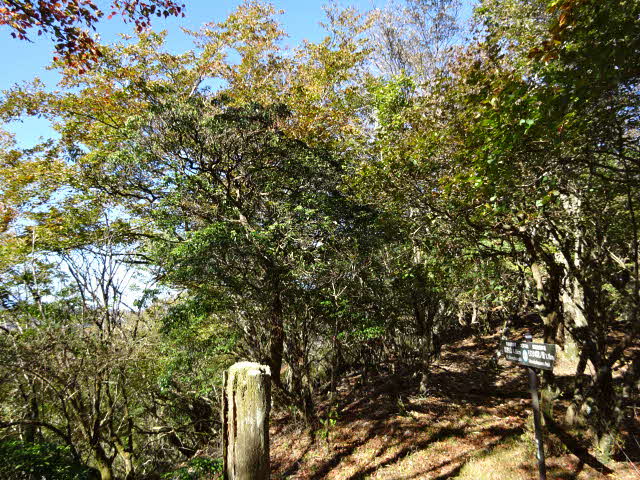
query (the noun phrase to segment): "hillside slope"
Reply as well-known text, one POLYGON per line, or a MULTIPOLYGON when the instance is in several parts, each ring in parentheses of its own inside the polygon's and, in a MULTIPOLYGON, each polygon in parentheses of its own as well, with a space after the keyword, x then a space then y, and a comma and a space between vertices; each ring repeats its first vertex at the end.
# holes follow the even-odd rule
MULTIPOLYGON (((498 334, 468 338, 444 348, 440 359, 433 368, 430 391, 425 395, 417 395, 417 375, 407 369, 399 369, 392 375, 386 365, 366 383, 358 372, 347 377, 338 389, 335 422, 325 422, 325 426, 313 436, 287 414, 274 415, 271 432, 272 479, 329 479, 352 480, 369 478, 402 480, 417 479, 441 480, 451 478, 466 480, 526 480, 538 478, 531 428, 530 402, 524 368, 500 360, 498 369, 491 369, 488 364, 499 340, 498 334)), ((588 450, 589 442, 579 431, 567 432, 557 425, 548 426, 546 434, 548 479, 595 479, 604 478, 626 480, 640 479, 640 439, 637 416, 634 405, 629 411, 622 451, 617 458, 603 465, 588 450)), ((559 400, 553 416, 559 421, 563 417, 568 401, 559 400)), ((561 359, 556 371, 571 370, 566 359, 561 359)), ((321 416, 326 420, 328 407, 325 401, 321 406, 321 416)))

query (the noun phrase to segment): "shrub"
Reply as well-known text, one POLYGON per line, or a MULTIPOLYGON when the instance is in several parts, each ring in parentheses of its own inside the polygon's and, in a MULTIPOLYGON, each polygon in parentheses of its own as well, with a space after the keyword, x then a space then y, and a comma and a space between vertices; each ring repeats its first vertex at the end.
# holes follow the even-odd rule
POLYGON ((31 443, 13 440, 0 441, 0 477, 4 480, 30 480, 34 478, 49 480, 90 480, 94 477, 90 468, 80 464, 73 459, 68 447, 50 443, 31 443))

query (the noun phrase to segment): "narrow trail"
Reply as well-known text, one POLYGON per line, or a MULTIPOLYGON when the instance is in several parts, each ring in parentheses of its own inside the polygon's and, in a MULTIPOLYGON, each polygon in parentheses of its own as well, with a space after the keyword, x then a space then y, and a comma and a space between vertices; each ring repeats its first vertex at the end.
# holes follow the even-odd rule
MULTIPOLYGON (((381 372, 365 384, 357 373, 347 377, 339 387, 337 396, 338 414, 336 424, 329 429, 328 440, 326 432, 316 433, 315 438, 285 415, 274 419, 271 430, 272 446, 272 479, 331 480, 377 479, 401 480, 418 479, 521 480, 538 479, 529 416, 530 405, 524 369, 501 360, 498 370, 489 368, 489 361, 499 340, 498 334, 465 339, 443 348, 441 359, 433 366, 429 392, 425 395, 418 395, 418 378, 412 370, 400 370, 393 374, 381 372)), ((611 476, 600 473, 588 465, 605 468, 592 457, 579 459, 554 435, 548 434, 548 479, 596 479, 603 478, 625 480, 638 479, 639 452, 626 449, 637 466, 625 459, 607 464, 614 472, 611 476)), ((576 453, 586 453, 584 439, 578 438, 574 441, 583 449, 576 453)), ((554 416, 562 417, 564 405, 559 401, 554 416)), ((326 415, 327 404, 320 404, 321 415, 326 415)), ((639 418, 635 417, 633 428, 637 428, 639 418)))

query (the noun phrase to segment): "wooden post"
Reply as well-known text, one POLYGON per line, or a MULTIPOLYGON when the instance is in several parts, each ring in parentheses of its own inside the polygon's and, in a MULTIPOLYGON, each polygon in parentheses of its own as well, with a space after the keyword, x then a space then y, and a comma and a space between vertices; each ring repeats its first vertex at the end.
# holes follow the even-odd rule
POLYGON ((269 418, 271 402, 271 375, 269 367, 251 362, 242 362, 234 364, 224 375, 223 398, 222 412, 224 476, 224 480, 268 480, 270 476, 269 445, 269 418))
POLYGON ((536 457, 538 462, 539 476, 540 480, 546 480, 546 470, 544 446, 540 410, 539 399, 537 391, 538 385, 536 372, 532 367, 527 367, 529 378, 529 388, 532 399, 532 403, 534 418, 534 424, 536 447, 536 457))
MULTIPOLYGON (((538 393, 538 384, 537 373, 532 367, 527 367, 529 379, 529 389, 532 401, 536 447, 536 456, 538 464, 539 476, 539 480, 547 480, 546 467, 543 437, 541 421, 540 408, 538 393)), ((532 334, 526 334, 524 339, 528 342, 532 342, 532 334)))

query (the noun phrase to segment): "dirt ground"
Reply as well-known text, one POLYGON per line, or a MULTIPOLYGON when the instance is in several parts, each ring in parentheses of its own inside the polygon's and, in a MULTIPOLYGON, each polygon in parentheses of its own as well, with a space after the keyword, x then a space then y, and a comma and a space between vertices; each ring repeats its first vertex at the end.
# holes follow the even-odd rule
MULTIPOLYGON (((418 376, 407 369, 398 369, 392 374, 387 368, 365 382, 359 374, 352 374, 339 386, 334 408, 334 423, 329 422, 312 436, 304 426, 283 413, 273 415, 271 433, 272 479, 337 480, 376 479, 406 480, 411 479, 521 480, 538 479, 533 440, 530 400, 525 369, 501 359, 498 369, 489 368, 489 362, 500 340, 497 335, 469 338, 443 348, 440 360, 434 365, 430 381, 430 390, 424 395, 418 395, 418 376)), ((558 425, 546 427, 547 479, 640 479, 640 409, 628 408, 624 443, 617 457, 605 465, 599 462, 588 449, 590 441, 578 432, 568 432, 558 425)), ((561 419, 568 402, 558 401, 553 417, 561 419)), ((322 419, 329 415, 327 403, 320 405, 322 419)), ((571 369, 561 360, 558 365, 559 372, 571 369)))

